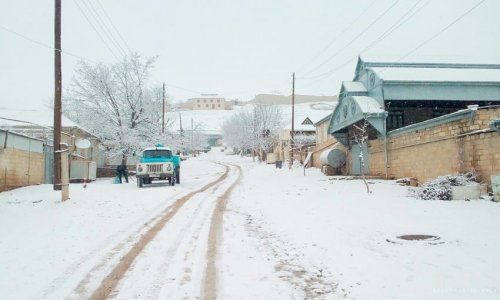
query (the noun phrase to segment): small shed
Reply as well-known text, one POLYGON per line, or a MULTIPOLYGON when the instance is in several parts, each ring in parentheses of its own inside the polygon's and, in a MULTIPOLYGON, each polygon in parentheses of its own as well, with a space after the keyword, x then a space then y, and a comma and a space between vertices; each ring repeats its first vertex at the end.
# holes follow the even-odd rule
MULTIPOLYGON (((62 121, 61 142, 67 144, 69 148, 71 157, 70 162, 70 180, 77 181, 82 180, 85 178, 95 179, 96 175, 96 166, 99 160, 99 151, 100 141, 98 137, 63 115, 61 121, 62 121)), ((53 158, 53 111, 49 109, 31 109, 27 110, 3 109, 0 113, 0 127, 6 130, 43 141, 45 145, 45 157, 47 166, 51 166, 51 162, 53 158)), ((47 167, 46 174, 46 183, 52 183, 52 167, 47 167)))
MULTIPOLYGON (((438 127, 440 123, 429 120, 446 120, 452 123, 455 118, 464 115, 479 115, 485 118, 494 118, 500 101, 500 64, 489 64, 446 62, 409 62, 366 60, 359 57, 353 80, 343 82, 339 95, 339 103, 334 110, 327 131, 349 149, 348 161, 349 167, 346 172, 351 175, 356 175, 364 171, 365 174, 380 175, 380 169, 386 169, 382 172, 385 176, 406 174, 410 175, 423 164, 407 167, 401 171, 397 169, 401 164, 399 157, 391 156, 391 150, 396 140, 396 135, 402 128, 435 128, 442 131, 437 136, 442 137, 450 135, 449 139, 456 139, 456 144, 462 143, 458 133, 468 130, 473 133, 489 124, 475 124, 475 117, 469 118, 469 125, 462 124, 460 129, 453 129, 449 134, 438 127), (365 133, 369 141, 359 148, 356 139, 358 130, 365 121, 369 124, 365 133), (382 147, 374 157, 374 143, 382 147), (364 161, 365 170, 360 168, 360 156, 364 161), (479 107, 479 113, 474 112, 479 107), (493 109, 481 110, 489 107, 493 109), (425 127, 432 123, 432 127, 425 127)), ((425 136, 418 129, 412 133, 419 137, 407 136, 406 140, 415 140, 415 145, 404 145, 409 149, 434 134, 430 129, 426 129, 425 136)), ((428 172, 428 174, 437 174, 444 172, 467 170, 463 165, 458 167, 443 165, 440 172, 428 172)), ((497 139, 494 134, 488 132, 488 141, 497 139)), ((461 156, 465 152, 456 146, 450 147, 458 150, 461 156)), ((411 158, 418 161, 419 155, 411 158)), ((433 137, 427 144, 435 142, 433 137)))
POLYGON ((0 143, 1 147, 0 154, 0 191, 8 190, 14 188, 43 183, 46 178, 45 174, 44 141, 20 134, 0 129, 0 143))

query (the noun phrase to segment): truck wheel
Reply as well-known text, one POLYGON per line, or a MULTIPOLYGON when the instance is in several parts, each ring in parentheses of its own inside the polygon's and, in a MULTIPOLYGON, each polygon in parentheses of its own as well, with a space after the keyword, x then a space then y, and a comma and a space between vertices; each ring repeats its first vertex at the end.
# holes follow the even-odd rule
POLYGON ((180 184, 180 171, 177 171, 176 176, 176 183, 179 184, 180 184))
POLYGON ((143 178, 139 177, 138 177, 136 181, 137 181, 137 186, 140 188, 144 187, 143 186, 143 178))
POLYGON ((172 186, 175 186, 175 181, 176 183, 175 177, 170 177, 170 181, 172 186))

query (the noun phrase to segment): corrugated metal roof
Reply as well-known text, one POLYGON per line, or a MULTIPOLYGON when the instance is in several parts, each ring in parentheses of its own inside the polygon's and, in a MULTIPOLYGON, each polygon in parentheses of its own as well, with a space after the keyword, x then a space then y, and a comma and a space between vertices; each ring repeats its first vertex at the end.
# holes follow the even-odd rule
POLYGON ((400 67, 396 68, 373 67, 368 69, 373 71, 381 78, 385 81, 409 81, 432 82, 496 82, 500 83, 500 69, 482 69, 460 68, 404 68, 400 67))

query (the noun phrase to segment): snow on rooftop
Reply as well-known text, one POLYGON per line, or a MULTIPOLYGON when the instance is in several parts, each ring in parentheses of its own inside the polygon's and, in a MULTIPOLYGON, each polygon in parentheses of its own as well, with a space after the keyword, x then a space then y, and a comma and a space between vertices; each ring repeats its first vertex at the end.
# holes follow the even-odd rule
POLYGON ((365 96, 352 96, 352 97, 364 113, 370 113, 368 114, 375 113, 379 113, 384 112, 384 110, 380 105, 374 98, 365 96))
MULTIPOLYGON (((194 128, 200 128, 204 133, 213 134, 220 134, 222 130, 222 124, 232 116, 242 110, 247 109, 251 103, 243 106, 235 106, 233 110, 189 110, 173 112, 167 112, 167 118, 175 119, 169 129, 177 131, 180 130, 180 121, 182 117, 182 126, 183 130, 191 130, 192 123, 194 128)), ((301 103, 295 105, 294 123, 297 130, 314 130, 314 125, 300 125, 308 117, 314 123, 320 120, 333 112, 336 102, 316 102, 314 103, 301 103), (298 129, 303 127, 303 129, 298 129)), ((291 105, 276 105, 282 108, 283 121, 286 125, 285 128, 291 128, 291 105)))
MULTIPOLYGON (((324 118, 333 112, 336 106, 336 102, 327 102, 325 103, 304 103, 295 105, 294 120, 294 130, 303 131, 315 131, 314 125, 309 125, 307 124, 303 125, 301 124, 307 117, 311 120, 313 124, 324 118)), ((283 129, 291 129, 291 105, 285 105, 283 109, 283 113, 284 119, 286 125, 283 129)))
POLYGON ((476 69, 454 68, 418 68, 412 67, 394 68, 372 67, 371 69, 381 78, 385 80, 402 81, 423 81, 446 82, 500 82, 500 69, 476 69))
POLYGON ((386 62, 403 63, 427 63, 462 64, 500 64, 500 56, 475 56, 453 55, 448 54, 446 55, 413 55, 406 58, 402 58, 402 55, 390 54, 377 55, 371 54, 364 54, 360 56, 360 57, 363 62, 372 63, 386 62))
MULTIPOLYGON (((45 127, 53 127, 53 115, 54 113, 52 109, 35 109, 31 110, 11 109, 6 109, 4 108, 0 110, 0 126, 12 126, 35 125, 45 127)), ((63 127, 76 127, 83 128, 63 115, 62 115, 61 120, 63 127)))
POLYGON ((181 127, 181 121, 182 123, 182 129, 187 130, 196 129, 201 130, 206 133, 220 134, 222 125, 225 119, 230 117, 240 109, 238 106, 233 110, 187 110, 170 112, 166 113, 168 121, 174 119, 170 129, 175 131, 179 131, 181 127))
POLYGON ((344 89, 349 92, 367 92, 367 90, 363 83, 359 82, 345 81, 344 80, 342 84, 344 88, 344 89))

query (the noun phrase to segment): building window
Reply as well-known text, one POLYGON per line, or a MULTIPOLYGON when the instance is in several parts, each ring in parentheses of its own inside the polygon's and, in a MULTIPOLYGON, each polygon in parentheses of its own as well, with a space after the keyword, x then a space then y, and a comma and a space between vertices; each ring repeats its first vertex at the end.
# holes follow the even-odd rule
POLYGON ((203 102, 206 102, 206 99, 203 99, 203 102))
POLYGON ((200 104, 198 104, 197 106, 199 109, 200 105, 200 104))
POLYGON ((221 106, 219 103, 218 105, 219 109, 221 106))
POLYGON ((204 106, 207 108, 210 106, 207 104, 204 106))
POLYGON ((214 109, 215 108, 215 104, 212 104, 212 109, 214 109))
POLYGON ((220 99, 217 99, 217 102, 220 102, 220 99))
POLYGON ((200 101, 200 99, 197 99, 198 104, 200 101))
POLYGON ((403 127, 404 125, 404 116, 403 111, 389 111, 389 114, 387 118, 387 131, 403 127))
POLYGON ((215 100, 211 99, 210 98, 210 102, 213 102, 215 100))

